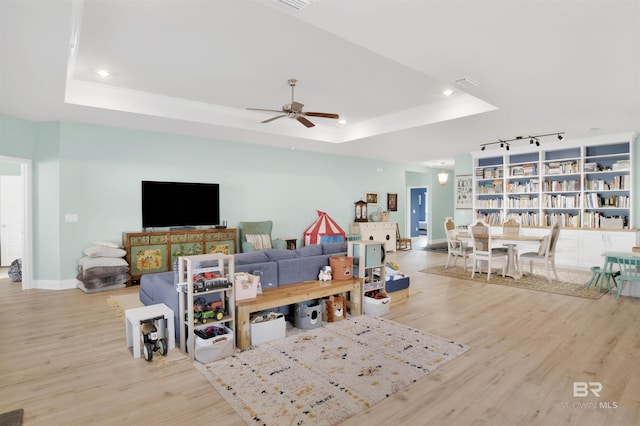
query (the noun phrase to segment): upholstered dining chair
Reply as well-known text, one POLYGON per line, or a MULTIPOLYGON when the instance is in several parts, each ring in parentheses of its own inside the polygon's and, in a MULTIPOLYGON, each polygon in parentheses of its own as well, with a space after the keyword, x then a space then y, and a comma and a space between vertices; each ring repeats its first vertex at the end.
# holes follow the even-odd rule
POLYGON ((479 261, 487 261, 487 280, 490 280, 492 269, 492 263, 494 259, 499 259, 502 263, 502 275, 504 278, 506 270, 508 255, 507 249, 503 247, 493 248, 491 246, 491 229, 487 224, 481 221, 479 221, 469 227, 472 238, 473 260, 473 265, 471 277, 475 277, 476 268, 479 261))
POLYGON ((529 261, 529 271, 531 275, 534 262, 544 263, 545 267, 546 276, 549 282, 552 282, 550 271, 552 270, 556 280, 558 280, 558 276, 555 267, 555 251, 560 231, 560 227, 558 222, 555 222, 551 227, 549 235, 544 237, 537 252, 530 252, 519 254, 519 269, 522 274, 522 263, 524 260, 529 261))
POLYGON ((286 241, 277 239, 273 241, 271 235, 273 225, 273 221, 261 221, 259 222, 239 222, 239 230, 242 252, 248 252, 256 250, 276 248, 286 249, 286 241))
POLYGON ((445 269, 448 268, 450 260, 454 259, 453 266, 456 265, 458 257, 462 257, 464 270, 466 271, 467 265, 467 258, 472 256, 473 249, 461 240, 457 238, 457 233, 455 224, 451 218, 446 218, 444 224, 447 239, 448 249, 448 255, 445 269))
MULTIPOLYGON (((521 223, 514 219, 515 218, 511 218, 503 223, 503 235, 508 236, 519 236, 521 228, 521 223)), ((504 243, 505 246, 509 244, 513 245, 514 261, 515 259, 514 265, 518 271, 519 270, 518 259, 518 248, 516 244, 510 243, 504 243)))

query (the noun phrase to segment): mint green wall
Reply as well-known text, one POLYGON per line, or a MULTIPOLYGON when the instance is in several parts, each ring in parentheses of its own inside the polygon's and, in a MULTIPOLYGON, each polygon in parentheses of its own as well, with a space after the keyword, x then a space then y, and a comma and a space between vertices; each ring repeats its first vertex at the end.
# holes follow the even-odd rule
POLYGON ((438 169, 429 169, 425 172, 406 172, 406 187, 427 187, 427 234, 429 242, 446 240, 444 229, 440 224, 443 224, 446 217, 453 215, 454 185, 453 173, 450 171, 446 171, 449 175, 447 184, 443 185, 439 185, 437 174, 441 171, 438 169))
POLYGON ((63 276, 61 261, 65 247, 61 238, 62 234, 60 208, 60 171, 61 167, 59 147, 60 143, 59 131, 61 125, 51 122, 35 123, 34 130, 35 137, 33 163, 33 233, 34 279, 53 280, 65 278, 73 278, 73 275, 63 276))
MULTIPOLYGON (((34 278, 41 280, 70 279, 75 277, 77 260, 82 256, 82 249, 93 241, 102 239, 120 241, 123 231, 141 230, 140 180, 215 182, 221 184, 221 216, 233 228, 242 220, 274 220, 273 236, 295 236, 301 243, 303 231, 317 218, 316 210, 326 211, 348 232, 353 216, 353 203, 362 198, 365 192, 374 191, 380 193, 380 205, 369 208, 371 213, 379 207, 386 210, 386 192, 398 193, 398 212, 391 213, 390 220, 398 221, 403 228, 405 219, 405 173, 412 166, 293 150, 125 129, 67 123, 33 123, 35 153, 34 157, 34 278), (65 214, 78 214, 79 222, 65 222, 65 214)), ((184 204, 185 208, 197 208, 197 200, 166 200, 184 204)))
POLYGON ((34 126, 31 122, 8 116, 0 115, 0 155, 30 159, 32 158, 34 149, 34 126))

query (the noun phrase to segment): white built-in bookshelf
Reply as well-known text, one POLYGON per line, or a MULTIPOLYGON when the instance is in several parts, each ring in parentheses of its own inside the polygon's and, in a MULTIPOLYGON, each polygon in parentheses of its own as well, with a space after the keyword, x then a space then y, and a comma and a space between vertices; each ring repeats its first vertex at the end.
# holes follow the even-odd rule
POLYGON ((520 149, 484 151, 474 154, 473 216, 486 220, 490 224, 499 225, 509 218, 515 218, 524 226, 548 226, 557 221, 565 228, 629 229, 634 227, 632 213, 632 187, 633 141, 631 135, 625 140, 618 137, 615 141, 574 144, 556 141, 544 145, 544 149, 527 152, 525 146, 520 149))

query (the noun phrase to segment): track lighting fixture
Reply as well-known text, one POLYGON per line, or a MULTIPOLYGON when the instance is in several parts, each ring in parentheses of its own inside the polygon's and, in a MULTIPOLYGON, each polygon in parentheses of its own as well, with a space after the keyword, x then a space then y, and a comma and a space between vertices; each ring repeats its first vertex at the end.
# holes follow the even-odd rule
POLYGON ((487 146, 499 144, 501 149, 510 150, 510 143, 514 141, 529 139, 529 144, 532 145, 540 146, 540 142, 539 138, 550 136, 557 136, 558 140, 561 141, 565 138, 562 135, 566 132, 556 132, 558 133, 540 134, 541 135, 518 136, 514 138, 508 139, 498 139, 498 141, 492 142, 484 143, 480 145, 481 151, 485 150, 487 146))

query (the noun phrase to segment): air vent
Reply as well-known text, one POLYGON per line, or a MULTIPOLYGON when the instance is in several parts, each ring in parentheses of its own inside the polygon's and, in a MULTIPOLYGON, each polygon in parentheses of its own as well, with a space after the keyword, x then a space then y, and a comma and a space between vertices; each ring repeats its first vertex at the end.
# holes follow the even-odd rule
POLYGON ((479 86, 478 82, 473 80, 468 77, 463 77, 456 79, 454 82, 458 85, 466 89, 468 89, 479 86))
POLYGON ((279 4, 287 6, 298 11, 302 10, 309 6, 311 4, 309 0, 276 0, 279 4))

